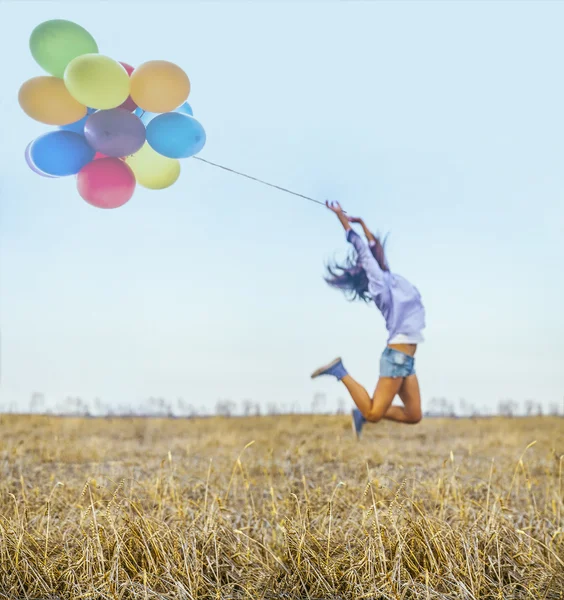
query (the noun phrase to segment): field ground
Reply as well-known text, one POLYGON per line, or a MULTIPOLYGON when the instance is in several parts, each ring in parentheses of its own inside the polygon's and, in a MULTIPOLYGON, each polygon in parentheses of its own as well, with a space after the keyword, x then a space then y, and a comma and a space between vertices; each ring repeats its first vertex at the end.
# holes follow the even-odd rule
POLYGON ((564 595, 564 419, 558 418, 455 420, 429 419, 414 427, 384 423, 369 427, 361 444, 354 442, 347 417, 300 416, 194 420, 134 419, 82 419, 8 415, 0 417, 0 598, 123 599, 269 598, 418 599, 562 599, 564 595))

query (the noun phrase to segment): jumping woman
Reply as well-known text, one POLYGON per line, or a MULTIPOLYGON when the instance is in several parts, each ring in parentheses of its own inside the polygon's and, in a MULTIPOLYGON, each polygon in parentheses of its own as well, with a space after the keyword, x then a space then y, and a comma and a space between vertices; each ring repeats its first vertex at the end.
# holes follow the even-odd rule
POLYGON ((417 345, 423 341, 422 331, 425 326, 425 311, 418 290, 404 278, 390 271, 380 239, 372 234, 361 218, 347 217, 338 203, 326 203, 327 207, 336 214, 346 232, 347 241, 354 247, 353 254, 344 265, 329 266, 326 280, 328 284, 345 292, 352 300, 357 299, 367 302, 373 301, 384 317, 388 334, 387 346, 381 355, 379 379, 372 398, 365 388, 352 378, 345 369, 341 357, 315 371, 310 377, 314 378, 324 375, 330 375, 343 382, 357 407, 352 413, 353 430, 359 439, 365 421, 374 422, 386 419, 401 423, 416 424, 422 419, 420 389, 414 366, 417 345), (351 222, 360 224, 367 239, 368 244, 352 229, 351 222), (404 407, 391 405, 396 395, 400 397, 404 407))

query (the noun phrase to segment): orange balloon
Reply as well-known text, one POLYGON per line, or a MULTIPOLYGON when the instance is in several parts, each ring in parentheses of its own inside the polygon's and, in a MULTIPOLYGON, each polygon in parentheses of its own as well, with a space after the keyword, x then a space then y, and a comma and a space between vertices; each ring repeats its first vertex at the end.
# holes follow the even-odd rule
POLYGON ((20 88, 18 98, 20 105, 26 114, 37 121, 50 125, 67 125, 83 118, 87 113, 87 108, 72 97, 68 91, 62 79, 50 76, 39 76, 26 81, 20 88))
POLYGON ((172 111, 178 107, 186 101, 190 92, 190 82, 186 73, 174 63, 161 60, 145 62, 134 70, 130 79, 130 95, 133 101, 143 110, 155 113, 162 113, 172 111))

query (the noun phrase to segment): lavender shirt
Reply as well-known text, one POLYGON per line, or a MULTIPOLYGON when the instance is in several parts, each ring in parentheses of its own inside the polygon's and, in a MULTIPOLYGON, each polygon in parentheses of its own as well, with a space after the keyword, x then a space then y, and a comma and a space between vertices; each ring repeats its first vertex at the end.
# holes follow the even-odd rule
POLYGON ((372 254, 370 248, 354 230, 350 229, 347 233, 347 239, 354 247, 358 255, 361 265, 367 273, 369 294, 385 318, 387 330, 389 334, 388 343, 399 335, 406 338, 411 343, 418 343, 423 341, 422 331, 425 327, 425 310, 422 303, 420 294, 416 287, 404 278, 389 271, 383 271, 372 254))

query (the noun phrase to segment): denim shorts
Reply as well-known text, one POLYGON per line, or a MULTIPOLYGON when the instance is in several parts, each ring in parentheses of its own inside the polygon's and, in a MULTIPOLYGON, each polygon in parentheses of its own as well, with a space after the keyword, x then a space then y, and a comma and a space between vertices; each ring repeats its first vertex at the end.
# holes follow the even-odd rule
POLYGON ((389 347, 386 347, 380 359, 380 377, 400 378, 404 378, 409 376, 415 374, 415 358, 389 347))

